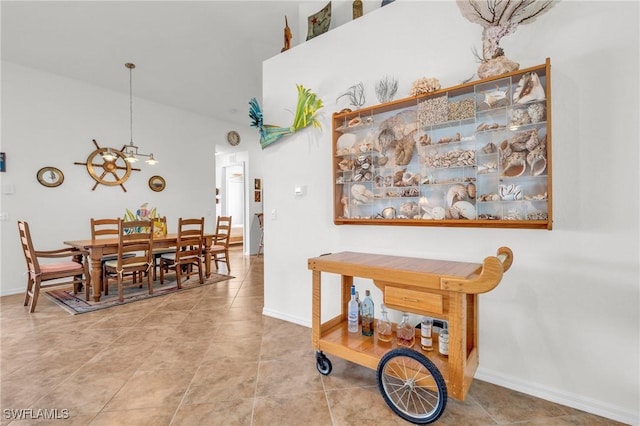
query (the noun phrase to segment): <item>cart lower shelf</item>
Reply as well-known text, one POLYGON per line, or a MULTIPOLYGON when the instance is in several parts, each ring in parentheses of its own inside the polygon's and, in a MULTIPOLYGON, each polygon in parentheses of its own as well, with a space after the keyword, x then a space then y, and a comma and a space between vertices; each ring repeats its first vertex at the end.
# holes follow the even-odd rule
MULTIPOLYGON (((380 342, 376 335, 367 337, 360 334, 348 332, 346 320, 334 326, 328 330, 324 331, 318 343, 317 349, 327 355, 333 355, 338 357, 374 370, 378 368, 379 363, 383 356, 392 350, 406 347, 397 344, 394 338, 391 342, 380 342)), ((410 348, 425 356, 438 368, 446 383, 448 388, 453 388, 449 382, 450 372, 449 357, 440 354, 439 350, 437 334, 433 334, 433 351, 425 351, 420 348, 419 329, 416 333, 416 343, 410 348)), ((473 376, 478 365, 476 351, 472 349, 467 356, 467 373, 473 376)), ((459 400, 465 399, 461 395, 449 393, 449 396, 459 400)))

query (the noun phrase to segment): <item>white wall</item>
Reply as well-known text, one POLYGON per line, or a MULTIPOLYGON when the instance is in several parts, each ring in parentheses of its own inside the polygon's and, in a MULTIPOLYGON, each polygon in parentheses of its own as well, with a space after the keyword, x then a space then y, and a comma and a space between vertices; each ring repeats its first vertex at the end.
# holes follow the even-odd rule
POLYGON ((15 194, 1 193, 1 211, 8 214, 8 221, 0 222, 0 235, 2 239, 0 295, 24 292, 25 286, 24 259, 20 250, 16 220, 29 220, 36 247, 43 250, 63 247, 63 241, 90 238, 89 218, 122 216, 126 208, 134 210, 145 202, 158 209, 159 214, 167 216, 170 232, 176 232, 178 217, 205 216, 207 231, 215 231, 215 150, 217 144, 226 151, 259 149, 255 132, 233 125, 133 97, 134 141, 144 153, 152 151, 160 163, 154 166, 139 162, 141 171, 134 171, 124 184, 127 192, 118 187, 99 186, 92 192, 94 182, 84 167, 73 162, 84 162, 95 148, 91 140, 95 138, 102 147, 110 146, 119 149, 129 141, 129 96, 11 63, 2 62, 2 151, 7 153, 7 173, 0 173, 1 187, 14 186, 15 194), (46 188, 37 182, 36 171, 43 166, 56 166, 64 172, 65 180, 58 188, 46 188), (149 178, 156 174, 164 177, 167 183, 165 191, 157 193, 150 190, 147 183, 149 178), (229 129, 237 129, 244 139, 239 147, 229 147, 224 136, 229 129))
MULTIPOLYGON (((264 181, 269 183, 269 196, 265 198, 265 314, 306 325, 311 324, 311 274, 307 269, 307 259, 328 252, 351 250, 479 262, 503 245, 513 248, 515 263, 498 288, 481 297, 479 378, 621 421, 638 424, 639 329, 638 88, 638 2, 561 2, 532 24, 523 26, 502 42, 506 55, 526 67, 541 64, 550 56, 552 68, 554 230, 462 229, 427 227, 339 226, 332 224, 331 114, 346 105, 336 105, 337 95, 361 80, 367 88, 367 105, 378 103, 373 93, 373 82, 389 73, 400 78, 399 98, 407 95, 412 81, 423 76, 437 76, 444 87, 455 85, 476 71, 471 47, 480 47, 481 28, 463 18, 454 2, 416 2, 399 0, 264 62, 263 92, 265 123, 285 126, 293 120, 290 112, 295 108, 297 82, 315 91, 326 103, 321 115, 323 130, 307 129, 281 140, 263 151, 264 181), (294 184, 307 185, 307 195, 294 197, 294 184)), ((323 296, 337 296, 337 277, 323 275, 323 296)), ((368 287, 380 305, 381 293, 368 282, 357 281, 361 291, 368 287)), ((335 311, 335 304, 326 303, 322 315, 335 311)))

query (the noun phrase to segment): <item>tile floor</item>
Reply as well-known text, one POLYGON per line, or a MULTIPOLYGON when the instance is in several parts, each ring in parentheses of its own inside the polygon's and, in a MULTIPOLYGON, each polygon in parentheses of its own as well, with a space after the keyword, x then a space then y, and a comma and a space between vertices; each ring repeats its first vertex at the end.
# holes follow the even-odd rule
MULTIPOLYGON (((321 376, 316 369, 310 329, 283 321, 263 316, 263 258, 243 256, 240 247, 232 250, 232 268, 235 279, 188 291, 82 315, 72 316, 42 295, 35 313, 30 315, 22 305, 23 295, 0 297, 1 365, 1 425, 49 424, 32 420, 10 420, 10 409, 57 409, 59 417, 69 418, 48 423, 70 425, 279 425, 401 425, 408 424, 390 411, 377 389, 374 371, 331 357, 334 371, 328 376, 321 376)), ((449 399, 446 410, 437 423, 445 425, 607 425, 615 422, 480 381, 475 379, 465 402, 449 399)))

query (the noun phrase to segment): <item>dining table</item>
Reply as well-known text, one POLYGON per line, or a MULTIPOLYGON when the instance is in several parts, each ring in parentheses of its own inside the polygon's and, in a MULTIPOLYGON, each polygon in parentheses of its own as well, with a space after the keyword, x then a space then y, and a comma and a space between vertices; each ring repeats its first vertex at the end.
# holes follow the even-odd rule
MULTIPOLYGON (((63 243, 72 247, 85 250, 89 252, 91 283, 93 290, 93 298, 94 302, 99 302, 101 297, 102 281, 102 260, 103 256, 117 253, 119 239, 117 238, 106 238, 65 241, 63 243)), ((161 236, 154 235, 153 240, 153 248, 169 248, 176 247, 178 235, 177 233, 168 233, 161 236)), ((215 234, 211 233, 204 233, 205 275, 208 279, 211 275, 211 255, 210 250, 215 234)))

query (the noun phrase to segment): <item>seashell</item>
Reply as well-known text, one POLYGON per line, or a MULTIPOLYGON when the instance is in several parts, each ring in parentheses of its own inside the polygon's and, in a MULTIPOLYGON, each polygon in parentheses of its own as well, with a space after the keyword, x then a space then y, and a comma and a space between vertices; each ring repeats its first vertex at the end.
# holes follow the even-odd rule
POLYGON ((418 202, 421 209, 426 212, 431 209, 429 207, 429 202, 427 198, 428 197, 423 196, 421 198, 420 196, 419 202, 418 202))
POLYGON ((338 164, 339 169, 342 171, 348 171, 352 170, 353 165, 353 161, 348 159, 342 159, 338 164))
POLYGON ((546 99, 545 91, 539 79, 538 75, 534 72, 530 72, 523 75, 518 84, 513 96, 513 102, 519 104, 535 101, 541 101, 546 99))
POLYGON ((444 137, 440 139, 439 139, 437 143, 439 144, 452 142, 453 140, 453 138, 451 137, 444 137))
POLYGON ((456 184, 451 187, 447 192, 447 204, 450 208, 454 202, 466 199, 467 195, 466 188, 460 184, 456 184))
POLYGON ((506 91, 502 90, 496 85, 496 89, 485 93, 483 102, 490 108, 494 106, 502 100, 506 99, 506 91))
POLYGON ((461 218, 470 219, 476 219, 477 214, 475 206, 471 203, 467 201, 458 201, 451 206, 451 212, 453 217, 454 214, 461 218))
POLYGON ((511 115, 510 126, 518 126, 528 124, 532 121, 527 110, 516 109, 512 111, 511 115))
POLYGON ((417 202, 411 201, 410 202, 406 202, 401 204, 399 208, 400 214, 401 214, 410 218, 412 218, 420 214, 420 209, 417 202))
POLYGON ((502 183, 499 187, 499 195, 502 200, 519 200, 523 199, 524 194, 522 189, 520 185, 508 184, 506 185, 502 183))
POLYGON ((409 164, 412 158, 416 143, 413 137, 415 130, 409 134, 405 136, 400 140, 396 140, 395 157, 395 161, 396 165, 405 165, 409 164))
POLYGON ((388 219, 392 219, 396 217, 396 211, 394 207, 386 207, 386 208, 382 210, 381 215, 383 218, 388 219))
POLYGON ((524 152, 513 152, 510 156, 505 159, 505 164, 503 165, 502 176, 509 177, 517 177, 522 175, 526 169, 525 154, 524 152))
POLYGON ((469 183, 466 188, 467 194, 470 199, 474 199, 476 196, 476 187, 474 183, 469 183))
POLYGON ((540 144, 526 156, 526 160, 529 165, 531 172, 531 176, 538 176, 543 173, 546 169, 547 165, 546 152, 546 148, 544 145, 540 144))
POLYGON ((431 216, 435 219, 440 220, 445 218, 446 213, 444 208, 440 206, 437 206, 431 209, 431 216))
POLYGON ((431 138, 429 134, 424 134, 426 135, 422 135, 419 139, 420 144, 423 145, 430 145, 431 143, 431 138))
POLYGON ((531 105, 527 108, 527 112, 531 119, 531 122, 536 123, 540 122, 545 120, 546 113, 546 109, 544 103, 537 103, 531 105))
POLYGON ((352 178, 353 181, 356 182, 357 182, 363 179, 364 175, 360 173, 356 173, 352 178))
POLYGON ((351 193, 354 199, 355 200, 361 203, 365 203, 369 202, 374 198, 374 194, 363 185, 361 184, 354 184, 351 188, 351 193))
POLYGON ((510 144, 508 140, 505 140, 501 142, 500 147, 501 154, 501 158, 506 158, 510 156, 512 152, 512 149, 510 144))
POLYGON ((388 157, 384 156, 379 158, 378 163, 380 166, 384 166, 386 165, 388 161, 388 157))
POLYGON ((529 139, 525 142, 525 146, 528 151, 532 151, 535 148, 540 144, 540 140, 538 138, 538 133, 537 129, 533 129, 530 133, 530 135, 529 139))
POLYGON ((482 148, 482 152, 485 154, 489 154, 494 153, 498 150, 497 149, 496 145, 492 142, 490 142, 482 148))

